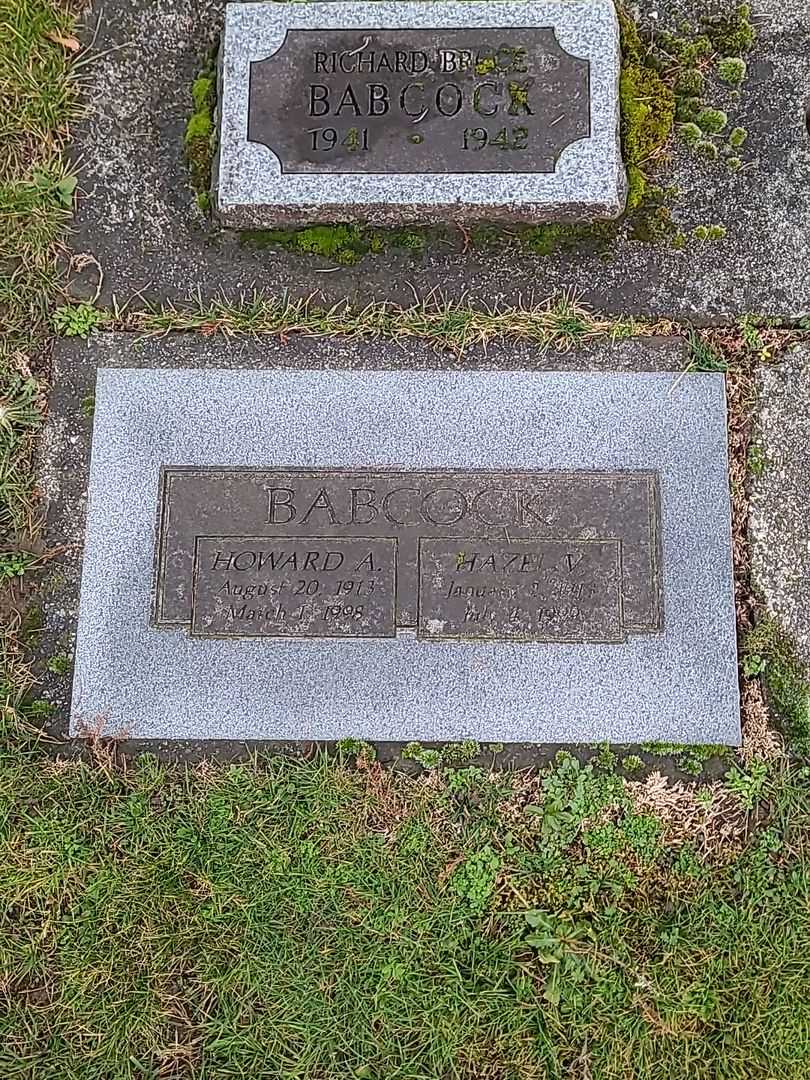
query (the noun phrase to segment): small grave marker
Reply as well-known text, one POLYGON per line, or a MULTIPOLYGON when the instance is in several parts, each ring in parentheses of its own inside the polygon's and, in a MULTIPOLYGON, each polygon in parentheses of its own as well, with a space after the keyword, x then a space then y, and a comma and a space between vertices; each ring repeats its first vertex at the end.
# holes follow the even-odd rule
POLYGON ((618 86, 620 64, 618 25, 612 0, 571 0, 567 2, 447 3, 229 3, 221 52, 219 154, 214 186, 215 204, 224 223, 243 228, 319 220, 400 220, 417 217, 582 220, 618 216, 624 205, 625 179, 620 156, 618 86))

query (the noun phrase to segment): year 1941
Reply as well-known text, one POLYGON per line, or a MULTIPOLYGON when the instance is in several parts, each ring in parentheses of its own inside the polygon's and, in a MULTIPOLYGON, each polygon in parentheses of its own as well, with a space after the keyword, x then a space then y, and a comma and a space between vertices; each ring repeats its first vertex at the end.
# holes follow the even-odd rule
POLYGON ((367 151, 369 147, 369 135, 368 128, 359 128, 353 127, 348 129, 345 134, 332 127, 307 129, 307 133, 311 136, 311 151, 329 151, 341 146, 350 152, 359 151, 367 151))
POLYGON ((482 127, 465 128, 463 132, 463 150, 481 151, 487 147, 493 147, 505 150, 526 150, 528 146, 528 131, 527 127, 502 128, 493 135, 486 129, 482 127))

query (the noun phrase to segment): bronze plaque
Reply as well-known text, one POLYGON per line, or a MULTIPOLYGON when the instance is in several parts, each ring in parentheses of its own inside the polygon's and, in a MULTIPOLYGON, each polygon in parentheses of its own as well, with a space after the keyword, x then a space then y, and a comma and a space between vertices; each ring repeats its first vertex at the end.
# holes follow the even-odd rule
POLYGON ((422 638, 468 637, 463 600, 480 598, 455 593, 441 596, 445 578, 460 553, 482 553, 480 560, 457 566, 457 575, 470 574, 474 588, 488 590, 489 609, 486 637, 499 640, 582 641, 623 640, 627 634, 658 633, 662 625, 659 481, 656 473, 646 471, 574 472, 439 470, 202 468, 181 466, 162 469, 158 510, 153 622, 158 627, 192 626, 194 634, 324 636, 388 636, 400 629, 417 630, 422 638), (262 617, 230 618, 224 601, 239 581, 255 593, 260 584, 285 612, 277 617, 265 602, 262 617), (326 606, 305 609, 293 629, 281 593, 297 598, 296 587, 322 598, 326 606), (535 571, 528 591, 517 577, 513 557, 526 556, 527 573, 535 571), (361 612, 351 581, 375 581, 361 612), (236 570, 227 557, 243 553, 236 570), (359 573, 369 552, 368 575, 359 573), (321 557, 330 549, 337 553, 328 561, 321 557), (346 612, 335 610, 344 595, 346 612), (438 622, 444 619, 446 633, 437 631, 438 622))
POLYGON ((458 639, 615 643, 626 640, 622 620, 621 542, 617 540, 538 540, 485 541, 445 538, 420 540, 419 557, 419 637, 429 640, 458 639))
POLYGON ((191 634, 198 637, 255 636, 326 637, 395 637, 396 585, 396 540, 387 538, 287 536, 196 537, 194 559, 191 634))
POLYGON ((277 52, 250 65, 247 141, 263 144, 276 153, 283 173, 552 173, 564 148, 590 136, 590 61, 570 55, 558 44, 553 27, 504 29, 289 29, 277 52))

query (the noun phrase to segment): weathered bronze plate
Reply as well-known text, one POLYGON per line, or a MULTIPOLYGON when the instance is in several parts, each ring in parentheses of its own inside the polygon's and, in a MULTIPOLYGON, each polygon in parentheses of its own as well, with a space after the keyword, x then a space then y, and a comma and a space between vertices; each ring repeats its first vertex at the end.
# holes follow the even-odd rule
MULTIPOLYGON (((337 602, 350 576, 335 576, 377 539, 391 542, 374 555, 375 577, 381 578, 380 596, 396 592, 393 617, 377 599, 354 620, 354 613, 300 616, 315 636, 343 636, 359 629, 359 636, 389 636, 393 629, 418 629, 421 637, 445 636, 431 631, 426 620, 444 618, 449 636, 467 637, 461 604, 431 585, 429 561, 464 551, 545 553, 547 573, 536 576, 538 608, 564 607, 551 601, 564 599, 565 576, 546 561, 553 549, 576 558, 584 542, 602 541, 587 555, 593 578, 604 577, 604 587, 581 599, 579 614, 548 613, 530 627, 523 615, 511 620, 507 596, 491 592, 490 638, 513 640, 580 640, 614 640, 617 607, 611 599, 615 570, 607 549, 619 555, 619 640, 629 633, 657 633, 662 624, 659 487, 655 472, 412 471, 365 469, 280 469, 165 467, 162 472, 158 511, 153 621, 159 627, 190 626, 195 633, 240 634, 217 607, 216 590, 224 585, 221 568, 205 565, 216 545, 233 544, 233 551, 275 551, 290 545, 305 554, 328 544, 345 555, 340 567, 312 562, 294 581, 318 579, 317 595, 337 602), (384 550, 395 550, 395 568, 376 570, 377 560, 385 568, 384 550), (440 539, 446 546, 425 544, 440 539)), ((506 575, 480 561, 475 571, 477 588, 516 588, 506 575)), ((246 583, 271 589, 282 581, 280 560, 268 575, 269 556, 246 583)), ((264 618, 264 629, 247 628, 244 633, 289 634, 291 622, 264 618)))
POLYGON ((617 643, 623 641, 621 540, 548 540, 471 541, 467 538, 421 539, 419 549, 419 637, 430 640, 458 639, 617 643))
POLYGON ((248 140, 268 146, 280 160, 282 173, 552 173, 564 148, 590 135, 590 61, 572 56, 561 47, 552 27, 503 29, 291 29, 275 54, 250 64, 248 140))
POLYGON ((396 632, 396 540, 390 538, 259 536, 255 537, 196 537, 194 565, 191 632, 192 636, 392 637, 396 632))

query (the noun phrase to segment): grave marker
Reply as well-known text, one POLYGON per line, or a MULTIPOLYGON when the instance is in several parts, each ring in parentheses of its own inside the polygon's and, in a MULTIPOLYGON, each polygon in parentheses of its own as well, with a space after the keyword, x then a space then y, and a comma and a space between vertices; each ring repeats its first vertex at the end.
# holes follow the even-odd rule
POLYGON ((288 739, 359 737, 387 740, 474 738, 507 742, 647 741, 734 743, 740 738, 723 375, 713 374, 498 371, 172 370, 169 343, 166 369, 99 369, 72 711, 72 731, 125 729, 137 738, 288 739))
POLYGON ((480 4, 448 1, 436 3, 228 4, 221 52, 219 156, 214 185, 215 204, 224 223, 242 228, 320 220, 396 221, 422 217, 587 220, 616 216, 623 210, 625 182, 620 153, 618 87, 620 65, 618 24, 612 0, 480 4))

